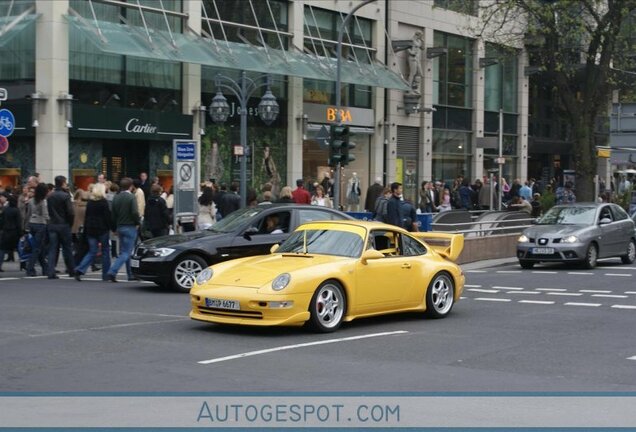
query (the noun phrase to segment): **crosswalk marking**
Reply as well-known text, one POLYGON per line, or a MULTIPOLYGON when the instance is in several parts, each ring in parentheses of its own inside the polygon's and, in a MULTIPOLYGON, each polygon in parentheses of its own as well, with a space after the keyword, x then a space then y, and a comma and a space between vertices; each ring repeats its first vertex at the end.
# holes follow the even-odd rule
POLYGON ((569 272, 566 274, 577 275, 594 275, 594 273, 592 272, 569 272))
POLYGON ((594 294, 590 295, 593 297, 612 298, 628 298, 628 296, 624 295, 619 295, 601 294, 594 294))
POLYGON ((531 291, 509 291, 505 293, 508 294, 524 294, 535 295, 542 294, 541 292, 531 291))
POLYGON ((617 309, 636 309, 636 306, 632 305, 613 305, 610 307, 617 309))
POLYGON ((586 290, 582 289, 578 291, 584 293, 602 293, 600 294, 606 293, 610 293, 613 291, 607 290, 586 290))
POLYGON ((630 277, 632 276, 631 272, 630 274, 622 273, 606 273, 603 275, 608 276, 626 277, 630 277))
POLYGON ((580 293, 576 293, 558 292, 548 292, 547 295, 566 296, 581 296, 584 295, 580 293))
POLYGON ((474 288, 470 288, 466 290, 469 291, 485 293, 497 293, 501 292, 499 290, 489 289, 482 289, 474 288))
POLYGON ((569 306, 574 306, 593 307, 598 307, 602 305, 601 303, 592 303, 572 302, 566 302, 568 303, 564 303, 564 305, 569 306))
POLYGON ((540 291, 550 291, 559 292, 563 292, 567 291, 567 289, 555 288, 535 288, 535 290, 540 291))
POLYGON ((525 290, 525 288, 519 287, 500 286, 499 286, 492 286, 493 289, 508 290, 525 290))
POLYGON ((520 303, 535 304, 555 304, 555 302, 553 301, 548 301, 530 300, 521 300, 517 301, 520 303))
POLYGON ((475 298, 475 300, 481 301, 485 301, 502 302, 511 302, 511 299, 495 298, 475 298))

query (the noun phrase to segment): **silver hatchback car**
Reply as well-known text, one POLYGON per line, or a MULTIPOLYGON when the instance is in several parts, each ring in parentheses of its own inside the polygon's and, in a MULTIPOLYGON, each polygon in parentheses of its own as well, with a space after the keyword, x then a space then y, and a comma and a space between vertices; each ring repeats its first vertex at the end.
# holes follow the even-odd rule
POLYGON ((518 239, 517 257, 522 268, 528 269, 540 262, 580 262, 586 268, 595 268, 598 258, 620 257, 623 263, 630 264, 636 260, 636 231, 634 222, 619 205, 608 203, 579 203, 571 205, 559 205, 552 208, 531 227, 527 228, 518 239))

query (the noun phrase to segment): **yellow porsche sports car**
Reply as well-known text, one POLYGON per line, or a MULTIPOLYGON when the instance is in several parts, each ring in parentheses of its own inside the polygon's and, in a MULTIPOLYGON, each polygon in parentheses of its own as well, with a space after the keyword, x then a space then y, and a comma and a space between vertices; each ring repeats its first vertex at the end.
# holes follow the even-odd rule
POLYGON ((375 222, 351 221, 327 221, 302 224, 281 246, 273 245, 271 255, 242 258, 218 264, 203 270, 198 276, 190 293, 192 306, 190 317, 196 320, 225 324, 236 324, 260 326, 308 324, 318 332, 331 332, 337 330, 343 321, 382 314, 410 311, 424 311, 429 317, 438 318, 446 316, 462 293, 465 279, 460 267, 453 262, 460 255, 464 242, 463 235, 436 233, 410 233, 394 226, 375 222))

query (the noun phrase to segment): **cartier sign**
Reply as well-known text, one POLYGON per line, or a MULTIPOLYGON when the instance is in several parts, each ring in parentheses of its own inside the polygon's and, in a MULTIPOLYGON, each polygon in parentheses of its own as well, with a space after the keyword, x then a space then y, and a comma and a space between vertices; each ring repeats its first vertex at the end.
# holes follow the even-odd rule
POLYGON ((157 127, 149 123, 141 123, 138 118, 132 118, 126 123, 125 130, 126 132, 135 133, 153 134, 157 132, 157 127))

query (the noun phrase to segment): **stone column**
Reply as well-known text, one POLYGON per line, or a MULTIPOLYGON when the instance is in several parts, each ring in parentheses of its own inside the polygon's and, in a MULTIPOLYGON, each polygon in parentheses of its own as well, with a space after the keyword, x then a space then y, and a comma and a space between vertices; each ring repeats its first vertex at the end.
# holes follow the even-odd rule
MULTIPOLYGON (((193 115, 192 134, 193 140, 197 140, 197 152, 196 156, 199 167, 199 175, 196 180, 196 190, 199 190, 199 184, 202 171, 204 158, 201 152, 201 137, 200 132, 201 126, 199 122, 199 105, 209 106, 210 101, 205 101, 201 100, 201 65, 197 64, 183 63, 182 96, 182 113, 193 115)), ((201 0, 184 0, 183 5, 183 11, 189 15, 187 24, 195 33, 200 34, 201 28, 201 0)), ((209 118, 206 111, 206 122, 209 118)))
POLYGON ((474 71, 473 76, 474 89, 473 96, 473 114, 472 141, 472 165, 471 170, 472 174, 471 183, 475 181, 475 179, 483 177, 483 149, 478 149, 476 144, 478 137, 484 137, 484 114, 485 92, 485 68, 479 68, 479 58, 486 57, 485 43, 481 38, 476 41, 473 62, 474 71))
MULTIPOLYGON (((301 117, 303 113, 303 78, 288 77, 287 126, 287 163, 286 178, 282 179, 281 187, 287 185, 295 187, 295 180, 303 177, 303 141, 302 120, 297 120, 297 117, 301 117)), ((289 4, 289 32, 293 33, 292 42, 293 45, 302 49, 303 43, 304 1, 295 1, 289 4)))
POLYGON ((517 128, 518 142, 518 150, 517 169, 518 177, 523 181, 527 180, 528 172, 528 131, 529 99, 529 77, 525 75, 524 70, 528 64, 527 53, 524 49, 518 57, 518 76, 517 80, 518 84, 518 124, 517 128))
POLYGON ((68 12, 69 0, 58 0, 56 1, 41 1, 35 2, 37 12, 41 16, 36 20, 35 85, 36 91, 40 92, 48 99, 41 102, 41 108, 39 118, 39 125, 36 129, 35 144, 35 163, 36 171, 40 173, 43 182, 53 182, 54 176, 63 175, 70 179, 69 164, 69 130, 66 126, 64 110, 64 105, 56 100, 69 93, 69 59, 68 24, 63 16, 68 12))
MULTIPOLYGON (((423 114, 421 131, 423 147, 420 158, 422 162, 421 166, 419 167, 421 175, 421 180, 433 180, 432 162, 433 158, 433 112, 423 114)), ((424 45, 425 49, 422 53, 422 58, 424 59, 422 87, 422 100, 421 105, 425 108, 431 108, 433 105, 433 59, 428 59, 426 52, 426 48, 434 46, 434 31, 431 27, 424 29, 424 45)))

